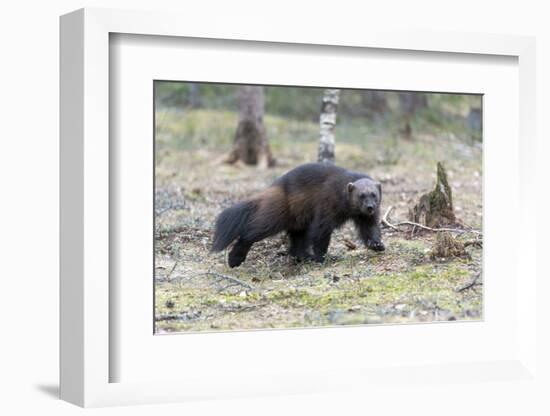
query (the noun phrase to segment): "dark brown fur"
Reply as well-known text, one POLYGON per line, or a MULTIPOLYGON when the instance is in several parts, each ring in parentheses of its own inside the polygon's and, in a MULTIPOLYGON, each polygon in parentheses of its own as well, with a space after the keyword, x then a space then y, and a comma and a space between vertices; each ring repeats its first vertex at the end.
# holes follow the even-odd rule
POLYGON ((353 172, 330 164, 314 163, 299 166, 279 178, 267 189, 248 200, 239 203, 223 211, 217 218, 212 251, 221 251, 237 240, 228 257, 229 267, 236 267, 244 261, 249 250, 255 242, 284 231, 288 233, 290 241, 289 254, 301 260, 311 258, 316 261, 323 261, 327 252, 332 232, 349 220, 353 220, 360 236, 367 247, 379 251, 384 250, 379 226, 380 216, 381 186, 367 175, 353 172))

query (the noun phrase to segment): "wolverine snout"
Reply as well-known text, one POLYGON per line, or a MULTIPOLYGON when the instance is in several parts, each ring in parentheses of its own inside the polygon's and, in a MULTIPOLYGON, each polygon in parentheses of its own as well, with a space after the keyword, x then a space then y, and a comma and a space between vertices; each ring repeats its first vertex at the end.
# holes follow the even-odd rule
POLYGON ((375 212, 375 208, 376 208, 375 204, 371 202, 367 202, 363 204, 363 212, 364 212, 369 215, 371 215, 375 212))

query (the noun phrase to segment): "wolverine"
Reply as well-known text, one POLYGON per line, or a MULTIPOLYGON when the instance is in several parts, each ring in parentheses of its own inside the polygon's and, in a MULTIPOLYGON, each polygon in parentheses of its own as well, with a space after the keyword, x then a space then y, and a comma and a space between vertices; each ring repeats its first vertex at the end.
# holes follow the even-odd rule
POLYGON ((222 211, 216 220, 214 237, 211 252, 218 252, 223 250, 236 240, 228 256, 229 267, 237 267, 244 262, 249 251, 254 243, 281 232, 287 232, 289 239, 289 255, 300 261, 305 260, 324 261, 333 231, 348 221, 352 220, 365 247, 378 251, 385 250, 380 231, 380 206, 382 195, 381 184, 365 174, 354 172, 327 163, 310 163, 296 167, 279 178, 267 189, 222 211))

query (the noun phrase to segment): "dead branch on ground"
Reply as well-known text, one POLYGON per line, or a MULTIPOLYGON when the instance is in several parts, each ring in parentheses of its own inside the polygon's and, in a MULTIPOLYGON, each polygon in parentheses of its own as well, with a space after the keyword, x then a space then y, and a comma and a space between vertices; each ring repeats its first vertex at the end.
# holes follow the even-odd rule
POLYGON ((345 246, 346 246, 348 250, 353 250, 357 249, 357 244, 356 244, 352 241, 348 239, 344 239, 343 242, 345 246))
POLYGON ((178 264, 178 261, 175 261, 175 262, 169 273, 167 274, 166 279, 167 280, 169 280, 171 276, 178 264))
POLYGON ((478 281, 481 275, 481 272, 477 272, 471 280, 462 286, 458 287, 460 288, 455 289, 456 292, 460 292, 468 289, 471 288, 477 284, 481 284, 482 283, 478 283, 478 281))
POLYGON ((224 312, 234 312, 236 313, 249 311, 257 308, 261 308, 266 306, 270 304, 268 302, 265 302, 261 303, 245 305, 241 305, 231 306, 233 305, 219 307, 224 312))
POLYGON ((434 228, 426 226, 416 222, 410 221, 402 221, 393 225, 388 219, 388 215, 389 216, 394 207, 390 206, 385 213, 381 221, 386 226, 400 232, 406 232, 397 227, 404 226, 409 226, 418 227, 425 230, 433 232, 441 232, 448 231, 446 232, 467 233, 471 233, 479 235, 483 234, 480 231, 471 229, 447 228, 446 227, 438 228, 434 228))
POLYGON ((483 244, 483 241, 480 239, 475 239, 473 240, 469 240, 464 242, 464 247, 473 246, 478 248, 482 248, 483 244))
POLYGON ((242 286, 250 290, 256 291, 257 289, 253 286, 247 283, 232 276, 230 276, 223 274, 211 271, 209 271, 205 273, 206 275, 211 276, 218 279, 219 280, 226 280, 238 285, 242 286))

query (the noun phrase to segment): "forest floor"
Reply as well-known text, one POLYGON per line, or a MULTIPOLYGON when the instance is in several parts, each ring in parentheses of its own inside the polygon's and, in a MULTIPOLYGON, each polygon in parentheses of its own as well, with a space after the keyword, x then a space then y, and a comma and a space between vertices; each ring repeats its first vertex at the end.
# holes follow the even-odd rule
MULTIPOLYGON (((277 159, 277 166, 263 171, 251 166, 221 164, 216 161, 229 151, 237 120, 235 113, 200 110, 186 113, 160 109, 157 114, 155 190, 155 320, 157 333, 176 332, 423 322, 482 319, 483 279, 464 289, 482 269, 482 246, 472 241, 480 237, 472 233, 454 234, 459 241, 468 242, 465 257, 432 259, 431 253, 437 233, 400 228, 401 232, 385 227, 382 234, 387 251, 377 253, 362 247, 352 226, 346 225, 333 234, 326 261, 322 264, 312 263, 295 264, 286 254, 286 237, 282 234, 265 240, 254 245, 245 262, 239 268, 231 269, 226 264, 226 252, 209 254, 215 217, 225 208, 265 188, 277 177, 301 163, 315 161, 317 151, 318 123, 292 121, 267 116, 265 122, 272 150, 277 159)), ((407 220, 408 212, 422 194, 434 188, 437 161, 441 161, 447 169, 457 217, 470 228, 482 230, 482 146, 445 131, 415 134, 412 140, 396 139, 393 133, 367 126, 342 123, 337 126, 336 156, 338 165, 369 174, 383 184, 382 214, 392 205, 391 222, 407 220)))

